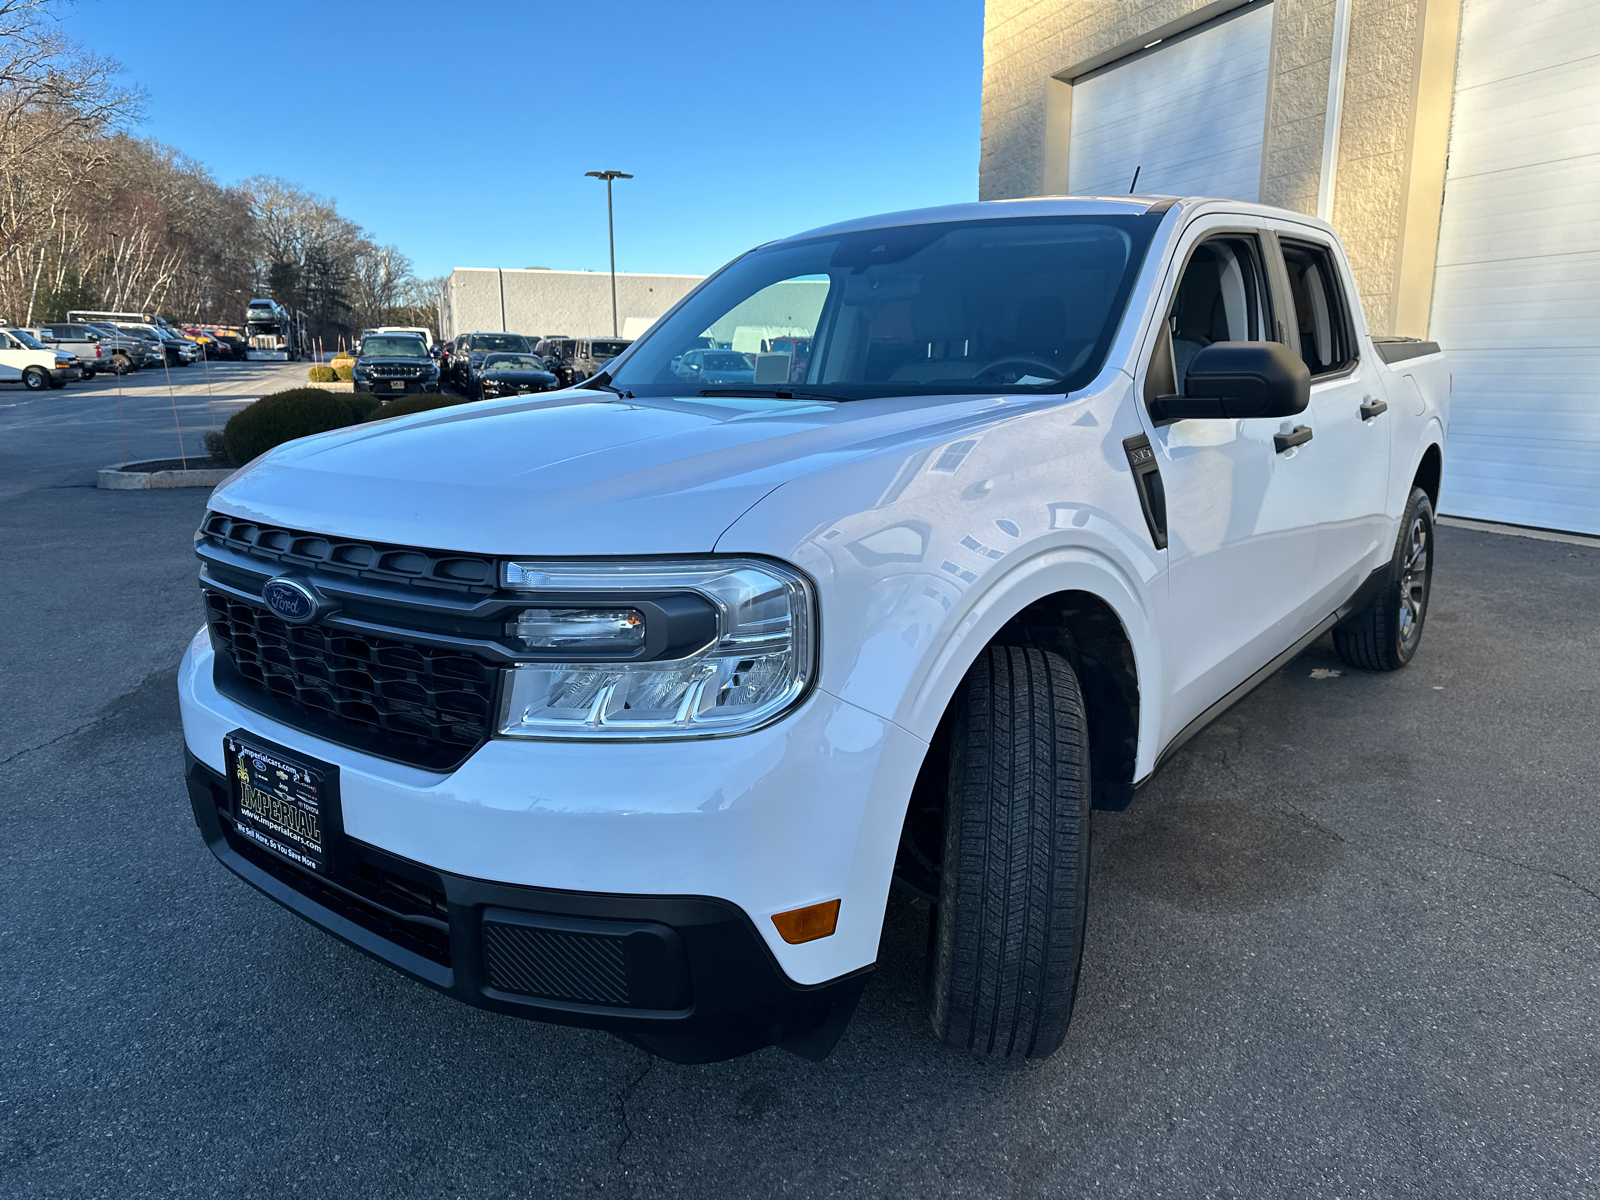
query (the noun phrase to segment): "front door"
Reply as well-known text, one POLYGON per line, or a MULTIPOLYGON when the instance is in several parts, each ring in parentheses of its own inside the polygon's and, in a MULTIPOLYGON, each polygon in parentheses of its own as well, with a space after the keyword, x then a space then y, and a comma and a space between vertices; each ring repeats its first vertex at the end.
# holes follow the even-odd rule
MULTIPOLYGON (((1169 615, 1165 644, 1172 699, 1163 717, 1163 744, 1307 631, 1316 525, 1306 452, 1315 442, 1279 449, 1274 436, 1315 422, 1310 411, 1292 420, 1268 419, 1183 420, 1155 426, 1144 412, 1167 500, 1169 615)), ((1256 231, 1229 228, 1223 219, 1200 221, 1180 248, 1181 272, 1162 303, 1168 315, 1146 352, 1143 395, 1180 393, 1187 368, 1200 349, 1214 342, 1274 340, 1282 335, 1267 282, 1264 241, 1256 231)))

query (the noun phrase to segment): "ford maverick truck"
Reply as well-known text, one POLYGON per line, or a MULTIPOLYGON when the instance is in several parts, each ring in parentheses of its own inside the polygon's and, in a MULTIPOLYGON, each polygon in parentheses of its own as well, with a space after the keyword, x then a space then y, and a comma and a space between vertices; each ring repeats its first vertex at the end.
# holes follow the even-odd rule
POLYGON ((1188 738, 1323 634, 1353 668, 1393 672, 1417 653, 1427 611, 1451 380, 1436 344, 1370 335, 1340 240, 1328 225, 1296 213, 1223 200, 1120 197, 977 203, 856 220, 760 246, 709 278, 580 388, 487 400, 316 435, 276 448, 219 485, 195 538, 205 619, 179 670, 189 796, 202 837, 226 867, 294 913, 430 987, 498 1013, 610 1030, 672 1060, 709 1062, 775 1044, 817 1058, 832 1048, 873 970, 891 887, 930 902, 928 1014, 950 1046, 1000 1056, 1048 1056, 1062 1043, 1074 1005, 1085 926, 1092 807, 1122 809, 1188 738), (807 351, 772 381, 686 379, 672 364, 749 326, 779 329, 807 351))

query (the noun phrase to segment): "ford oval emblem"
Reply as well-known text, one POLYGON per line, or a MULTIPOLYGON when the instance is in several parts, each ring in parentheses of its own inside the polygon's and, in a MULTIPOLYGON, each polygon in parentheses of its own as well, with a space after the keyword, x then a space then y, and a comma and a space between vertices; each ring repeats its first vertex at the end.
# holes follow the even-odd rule
POLYGON ((318 608, 318 598, 308 587, 292 579, 281 577, 268 581, 262 588, 262 599, 270 610, 286 622, 297 624, 305 623, 314 617, 318 608))

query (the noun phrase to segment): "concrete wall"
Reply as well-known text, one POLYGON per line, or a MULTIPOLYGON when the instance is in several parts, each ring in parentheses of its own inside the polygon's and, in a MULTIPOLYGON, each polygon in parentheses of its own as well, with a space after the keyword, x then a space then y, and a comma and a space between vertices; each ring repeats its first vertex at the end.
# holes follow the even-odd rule
MULTIPOLYGON (((1460 0, 1352 0, 1343 112, 1339 130, 1331 219, 1347 246, 1369 322, 1375 331, 1425 335, 1438 226, 1460 0)), ((1073 77, 1239 6, 1233 0, 986 0, 979 197, 989 200, 1058 193, 1071 186, 1065 172, 1073 77)), ((1263 202, 1314 214, 1324 169, 1323 154, 1337 0, 1270 0, 1275 8, 1262 171, 1263 202)))
MULTIPOLYGON (((526 334, 595 337, 612 335, 611 278, 608 273, 484 268, 456 268, 447 279, 440 300, 441 338, 451 338, 465 332, 503 330, 526 334)), ((700 282, 703 276, 620 274, 616 277, 618 330, 629 318, 655 320, 700 282)))

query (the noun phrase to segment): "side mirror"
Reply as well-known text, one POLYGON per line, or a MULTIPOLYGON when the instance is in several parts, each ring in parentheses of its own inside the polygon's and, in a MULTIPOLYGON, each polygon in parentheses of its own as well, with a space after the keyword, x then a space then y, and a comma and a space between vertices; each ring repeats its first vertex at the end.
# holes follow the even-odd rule
POLYGON ((1160 396, 1151 401, 1151 416, 1156 420, 1288 417, 1304 412, 1309 402, 1310 373, 1300 356, 1279 342, 1217 342, 1198 351, 1187 370, 1183 396, 1160 396))

